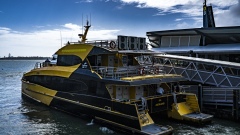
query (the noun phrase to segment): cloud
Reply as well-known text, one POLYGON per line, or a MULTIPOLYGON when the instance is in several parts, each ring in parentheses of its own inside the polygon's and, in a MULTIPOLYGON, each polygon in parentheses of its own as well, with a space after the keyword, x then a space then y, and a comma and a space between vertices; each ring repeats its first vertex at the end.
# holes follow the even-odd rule
POLYGON ((240 18, 240 0, 238 0, 238 4, 234 6, 233 5, 230 9, 230 13, 231 13, 238 18, 240 18))
POLYGON ((63 27, 73 30, 78 31, 82 28, 78 25, 70 23, 66 23, 68 24, 64 24, 63 27))
POLYGON ((216 14, 215 15, 215 21, 217 26, 240 26, 240 0, 238 0, 238 3, 237 4, 230 7, 230 8, 225 10, 221 12, 219 12, 216 14))
MULTIPOLYGON (((203 0, 170 0, 166 1, 154 0, 121 0, 122 3, 129 4, 135 4, 137 8, 154 8, 158 10, 159 12, 155 14, 154 15, 154 16, 161 15, 167 15, 177 13, 183 14, 184 18, 181 20, 184 21, 184 19, 192 19, 197 22, 201 19, 202 21, 202 8, 203 0)), ((221 17, 226 16, 224 17, 229 19, 231 20, 228 20, 229 23, 223 23, 220 21, 221 26, 222 25, 227 24, 225 25, 236 24, 240 24, 235 20, 240 20, 239 18, 240 10, 240 5, 239 7, 240 0, 227 0, 229 1, 223 0, 207 0, 209 6, 210 4, 213 6, 214 14, 217 17, 216 20, 220 20, 221 17), (228 16, 236 17, 231 19, 230 19, 230 17, 228 16)))
POLYGON ((76 3, 90 3, 94 1, 92 0, 83 0, 75 2, 76 3))
MULTIPOLYGON (((79 39, 77 35, 83 31, 78 30, 82 27, 75 24, 69 23, 66 24, 62 25, 57 29, 40 30, 32 32, 25 32, 15 31, 9 28, 4 27, 0 27, 0 57, 7 56, 8 53, 10 53, 14 56, 50 56, 54 53, 62 46, 68 41, 73 42, 77 42, 79 39)), ((88 34, 87 36, 88 40, 100 40, 115 39, 117 38, 117 34, 120 30, 115 29, 111 30, 94 30, 90 29, 88 34)))
POLYGON ((184 20, 182 18, 179 18, 175 19, 175 21, 179 21, 184 20))
POLYGON ((4 27, 0 27, 0 35, 8 34, 11 29, 4 27))
MULTIPOLYGON (((194 14, 194 15, 197 14, 190 11, 194 10, 197 6, 198 7, 197 9, 201 10, 203 9, 199 7, 202 7, 203 1, 201 0, 169 0, 166 2, 167 1, 149 0, 120 0, 124 3, 131 4, 137 4, 136 8, 137 7, 143 8, 156 8, 163 12, 168 12, 175 11, 183 13, 194 14), (190 9, 192 10, 189 10, 190 9), (182 10, 184 11, 181 11, 182 10)), ((227 2, 224 0, 208 0, 208 3, 212 3, 211 4, 221 8, 228 7, 237 4, 237 1, 239 0, 235 0, 227 1, 227 2)))

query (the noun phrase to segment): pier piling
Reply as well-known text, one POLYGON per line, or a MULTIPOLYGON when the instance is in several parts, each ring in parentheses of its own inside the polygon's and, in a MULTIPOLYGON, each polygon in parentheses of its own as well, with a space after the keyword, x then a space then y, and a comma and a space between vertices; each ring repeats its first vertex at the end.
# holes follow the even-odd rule
POLYGON ((239 102, 238 104, 239 100, 239 89, 234 89, 233 92, 233 114, 234 120, 238 121, 239 119, 239 102))
POLYGON ((198 101, 200 109, 201 111, 202 109, 202 101, 203 93, 203 89, 201 84, 199 84, 198 87, 198 101))

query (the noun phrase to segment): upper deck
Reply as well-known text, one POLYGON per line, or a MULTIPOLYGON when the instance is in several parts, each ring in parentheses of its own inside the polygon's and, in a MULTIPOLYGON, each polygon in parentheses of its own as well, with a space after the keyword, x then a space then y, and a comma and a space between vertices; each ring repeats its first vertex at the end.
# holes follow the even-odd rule
MULTIPOLYGON (((96 73, 99 77, 107 82, 109 81, 113 84, 114 83, 124 85, 132 85, 151 84, 155 84, 161 82, 174 82, 184 80, 182 76, 174 74, 166 74, 163 67, 161 66, 161 62, 154 58, 155 52, 147 50, 146 39, 138 37, 118 36, 118 40, 103 40, 87 41, 84 43, 80 42, 69 42, 63 47, 57 51, 54 55, 54 61, 50 61, 50 65, 69 67, 74 68, 72 72, 76 70, 77 68, 90 70, 94 73, 96 73)), ((35 68, 41 67, 40 62, 35 68)), ((159 54, 159 52, 156 53, 159 54)))

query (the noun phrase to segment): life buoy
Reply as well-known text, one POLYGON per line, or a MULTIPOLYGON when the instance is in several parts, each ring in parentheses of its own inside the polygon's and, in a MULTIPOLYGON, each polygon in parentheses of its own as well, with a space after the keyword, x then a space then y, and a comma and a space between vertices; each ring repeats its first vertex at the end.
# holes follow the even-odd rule
POLYGON ((112 49, 116 48, 116 43, 113 41, 111 41, 110 44, 110 48, 112 49))

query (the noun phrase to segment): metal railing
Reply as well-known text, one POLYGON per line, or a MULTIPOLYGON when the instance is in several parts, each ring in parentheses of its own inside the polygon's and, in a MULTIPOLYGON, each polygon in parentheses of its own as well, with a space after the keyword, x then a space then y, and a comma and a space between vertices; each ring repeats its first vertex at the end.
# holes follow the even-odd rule
POLYGON ((158 58, 159 60, 162 64, 167 74, 178 74, 183 76, 190 81, 201 82, 199 83, 214 85, 218 87, 240 87, 240 64, 238 63, 227 62, 221 61, 214 61, 214 60, 198 58, 188 57, 179 56, 180 58, 176 57, 178 56, 173 57, 172 55, 159 55, 158 58))
POLYGON ((108 78, 119 79, 123 77, 131 77, 135 76, 148 75, 165 74, 161 66, 135 66, 117 67, 99 66, 92 66, 92 70, 96 72, 104 78, 108 78))
POLYGON ((37 62, 34 67, 34 69, 40 68, 44 66, 43 65, 41 62, 37 62))
MULTIPOLYGON (((86 41, 85 44, 89 44, 95 46, 107 49, 116 50, 118 50, 118 48, 116 40, 96 40, 92 41, 86 41), (113 42, 115 43, 115 47, 113 44, 113 46, 109 45, 113 42)), ((81 42, 69 42, 69 44, 78 44, 81 42)))
MULTIPOLYGON (((238 90, 240 91, 240 88, 230 87, 214 87, 204 86, 202 90, 202 100, 203 104, 208 105, 214 105, 219 106, 217 105, 228 106, 233 106, 233 101, 234 97, 233 92, 234 90, 238 90)), ((200 94, 198 92, 198 85, 187 85, 185 86, 184 87, 186 92, 193 93, 197 94, 196 95, 200 94)), ((238 95, 238 103, 240 106, 240 93, 238 95)))
POLYGON ((233 101, 233 89, 231 88, 214 88, 208 87, 210 88, 203 88, 203 102, 208 103, 206 102, 211 102, 220 103, 218 104, 222 103, 226 104, 228 103, 232 103, 233 101))

